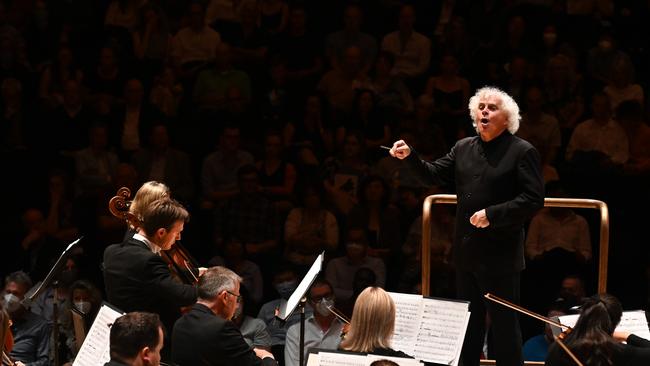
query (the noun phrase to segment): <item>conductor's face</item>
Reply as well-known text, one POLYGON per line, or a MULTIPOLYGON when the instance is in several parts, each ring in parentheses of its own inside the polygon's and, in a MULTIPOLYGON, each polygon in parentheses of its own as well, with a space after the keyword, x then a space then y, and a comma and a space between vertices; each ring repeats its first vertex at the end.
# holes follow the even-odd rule
POLYGON ((490 95, 479 100, 476 113, 476 128, 482 140, 487 142, 497 137, 507 129, 508 123, 508 117, 506 112, 502 108, 502 101, 498 96, 490 95))

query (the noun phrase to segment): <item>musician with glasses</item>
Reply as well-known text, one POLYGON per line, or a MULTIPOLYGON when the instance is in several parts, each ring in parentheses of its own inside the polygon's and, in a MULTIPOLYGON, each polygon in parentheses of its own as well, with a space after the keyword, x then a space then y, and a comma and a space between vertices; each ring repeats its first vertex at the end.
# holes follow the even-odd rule
POLYGON ((198 287, 198 301, 174 325, 172 333, 172 360, 180 366, 209 365, 237 365, 241 366, 256 365, 272 366, 277 364, 272 354, 264 349, 252 348, 247 344, 239 330, 232 320, 241 298, 240 289, 241 277, 232 271, 224 267, 211 267, 199 278, 198 287))
MULTIPOLYGON (((336 350, 339 345, 344 326, 344 323, 336 317, 330 309, 334 307, 335 302, 334 290, 331 284, 325 279, 318 278, 314 282, 311 287, 308 294, 308 303, 314 310, 313 315, 306 318, 305 322, 304 345, 304 357, 305 363, 310 348, 327 349, 336 350)), ((286 342, 284 352, 285 366, 304 366, 299 364, 300 352, 300 323, 291 326, 287 331, 286 342)))

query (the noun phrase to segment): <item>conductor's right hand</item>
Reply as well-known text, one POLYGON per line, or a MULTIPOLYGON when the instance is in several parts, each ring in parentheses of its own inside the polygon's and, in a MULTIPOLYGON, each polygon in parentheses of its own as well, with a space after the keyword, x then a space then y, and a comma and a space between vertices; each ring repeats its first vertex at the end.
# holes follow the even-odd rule
POLYGON ((410 147, 403 140, 399 140, 395 142, 394 143, 392 147, 389 151, 390 155, 399 159, 404 159, 410 155, 411 151, 410 147))

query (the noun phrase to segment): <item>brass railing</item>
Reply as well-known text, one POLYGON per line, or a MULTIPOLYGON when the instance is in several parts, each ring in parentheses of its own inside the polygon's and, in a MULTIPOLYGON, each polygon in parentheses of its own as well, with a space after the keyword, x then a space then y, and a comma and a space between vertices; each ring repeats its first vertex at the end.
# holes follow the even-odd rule
MULTIPOLYGON (((600 241, 598 275, 598 293, 604 293, 607 289, 608 259, 609 239, 609 217, 607 205, 602 201, 590 199, 562 198, 545 198, 544 207, 586 208, 598 209, 600 212, 600 241)), ((427 197, 423 203, 422 228, 422 296, 428 296, 430 292, 430 277, 431 269, 430 264, 431 248, 431 208, 433 204, 456 204, 457 200, 456 195, 446 194, 435 194, 427 197)))

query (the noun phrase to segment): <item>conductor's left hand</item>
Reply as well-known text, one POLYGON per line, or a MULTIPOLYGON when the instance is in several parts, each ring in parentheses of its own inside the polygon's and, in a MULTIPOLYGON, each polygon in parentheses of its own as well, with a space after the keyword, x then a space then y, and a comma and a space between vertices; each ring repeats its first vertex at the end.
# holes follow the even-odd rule
POLYGON ((491 224, 490 223, 487 217, 485 208, 481 210, 476 212, 470 217, 470 223, 474 226, 478 228, 483 228, 487 227, 491 224))

